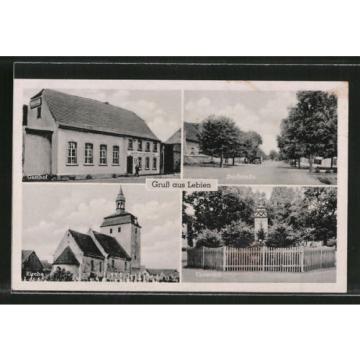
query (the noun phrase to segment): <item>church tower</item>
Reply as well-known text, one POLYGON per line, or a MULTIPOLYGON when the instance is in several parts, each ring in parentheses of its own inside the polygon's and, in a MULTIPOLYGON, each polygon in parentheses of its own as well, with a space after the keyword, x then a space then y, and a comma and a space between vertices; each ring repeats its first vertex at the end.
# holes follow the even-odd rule
POLYGON ((128 254, 131 258, 131 269, 139 269, 141 265, 141 227, 136 216, 126 211, 126 199, 121 186, 120 187, 119 192, 115 200, 116 206, 114 214, 105 217, 100 227, 103 233, 111 236, 115 238, 128 254))
POLYGON ((254 223, 255 237, 255 241, 263 241, 263 239, 259 239, 258 236, 260 230, 262 229, 264 232, 265 237, 267 236, 268 232, 268 217, 266 208, 264 202, 257 204, 257 206, 254 215, 254 223))

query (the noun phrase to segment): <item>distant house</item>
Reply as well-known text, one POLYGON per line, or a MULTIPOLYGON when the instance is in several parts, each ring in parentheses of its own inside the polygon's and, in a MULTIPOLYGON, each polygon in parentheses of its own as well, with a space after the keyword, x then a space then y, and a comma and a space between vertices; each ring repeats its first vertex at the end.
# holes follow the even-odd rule
POLYGON ((185 148, 184 152, 186 156, 193 156, 201 154, 199 142, 199 128, 200 124, 187 122, 184 122, 184 126, 185 148))
POLYGON ((31 250, 22 250, 22 279, 28 278, 31 277, 38 277, 42 275, 43 273, 43 266, 35 251, 31 250))
POLYGON ((29 104, 24 106, 23 125, 23 171, 24 179, 48 178, 67 179, 93 177, 108 177, 122 175, 134 174, 136 164, 140 166, 140 175, 160 174, 160 152, 161 142, 142 118, 133 112, 104 102, 68 94, 50 89, 44 89, 32 97, 29 104))
POLYGON ((169 173, 180 172, 181 164, 181 144, 182 140, 181 135, 181 129, 179 129, 165 142, 164 147, 164 173, 169 173))
MULTIPOLYGON (((337 157, 329 158, 318 157, 314 157, 313 162, 313 168, 319 168, 328 169, 332 168, 336 169, 337 167, 337 157)), ((300 167, 308 168, 309 166, 309 159, 301 156, 300 161, 300 167)))

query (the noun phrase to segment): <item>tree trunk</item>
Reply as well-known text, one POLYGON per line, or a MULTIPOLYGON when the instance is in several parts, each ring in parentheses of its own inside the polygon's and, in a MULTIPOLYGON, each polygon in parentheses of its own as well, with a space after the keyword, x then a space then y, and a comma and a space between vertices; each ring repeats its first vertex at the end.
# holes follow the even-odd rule
POLYGON ((298 161, 298 167, 300 170, 301 166, 301 159, 299 156, 298 161))
POLYGON ((220 168, 224 167, 223 166, 223 154, 221 151, 220 160, 220 168))
POLYGON ((312 173, 313 167, 313 157, 311 154, 309 157, 309 172, 312 173))
POLYGON ((331 163, 330 167, 332 170, 333 166, 333 157, 331 157, 331 163))
POLYGON ((235 166, 235 156, 233 156, 233 166, 235 166))

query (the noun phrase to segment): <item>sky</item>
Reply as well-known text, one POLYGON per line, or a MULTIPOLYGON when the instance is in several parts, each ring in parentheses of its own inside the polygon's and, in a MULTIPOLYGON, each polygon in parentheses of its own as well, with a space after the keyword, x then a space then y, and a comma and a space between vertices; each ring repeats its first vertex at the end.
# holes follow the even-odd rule
POLYGON ((296 91, 263 91, 259 90, 253 91, 220 90, 206 91, 185 91, 184 98, 185 104, 184 121, 191 122, 200 122, 210 115, 224 115, 232 118, 242 131, 247 131, 252 130, 257 132, 261 135, 263 140, 262 148, 267 154, 271 150, 278 150, 276 138, 280 131, 281 120, 287 117, 288 109, 296 104, 296 91))
MULTIPOLYGON (((112 89, 77 89, 73 88, 65 89, 58 89, 51 87, 52 89, 70 94, 98 100, 104 102, 106 101, 113 105, 118 106, 133 111, 146 121, 151 130, 159 137, 161 141, 166 141, 175 132, 181 127, 181 92, 173 90, 134 90, 112 89)), ((24 99, 27 104, 30 98, 42 90, 42 88, 24 89, 24 99)))
MULTIPOLYGON (((90 228, 99 231, 103 217, 115 213, 115 199, 119 191, 119 185, 107 184, 56 184, 56 191, 54 191, 54 184, 45 184, 41 186, 34 184, 23 184, 23 227, 22 250, 35 250, 41 260, 53 261, 52 255, 64 235, 66 230, 70 228, 77 231, 86 233, 90 228)), ((173 191, 147 191, 143 185, 122 185, 123 191, 126 198, 126 210, 137 216, 141 227, 141 247, 142 265, 151 268, 179 268, 181 232, 180 226, 181 216, 180 193, 173 191)))

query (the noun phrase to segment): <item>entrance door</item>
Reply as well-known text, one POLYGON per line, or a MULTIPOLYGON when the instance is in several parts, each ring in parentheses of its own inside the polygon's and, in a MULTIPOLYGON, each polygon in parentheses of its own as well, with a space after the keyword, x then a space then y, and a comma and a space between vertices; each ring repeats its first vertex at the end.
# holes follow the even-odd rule
POLYGON ((132 156, 128 156, 127 159, 127 173, 129 174, 133 174, 133 158, 132 156))

